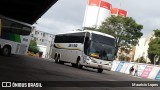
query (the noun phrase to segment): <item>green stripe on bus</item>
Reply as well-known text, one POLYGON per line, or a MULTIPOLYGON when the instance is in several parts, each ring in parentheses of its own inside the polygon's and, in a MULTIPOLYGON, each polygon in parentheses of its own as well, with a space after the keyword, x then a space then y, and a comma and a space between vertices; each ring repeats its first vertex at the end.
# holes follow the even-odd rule
POLYGON ((21 40, 20 35, 16 34, 14 34, 15 38, 16 43, 17 42, 20 42, 21 44, 21 40))

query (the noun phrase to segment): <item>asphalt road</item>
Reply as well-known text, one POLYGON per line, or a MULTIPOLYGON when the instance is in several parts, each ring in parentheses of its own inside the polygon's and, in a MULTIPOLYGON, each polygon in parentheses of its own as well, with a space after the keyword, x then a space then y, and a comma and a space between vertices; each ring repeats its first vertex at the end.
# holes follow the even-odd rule
MULTIPOLYGON (((43 58, 34 57, 19 55, 13 55, 8 57, 0 56, 0 81, 67 81, 67 83, 72 83, 74 87, 68 87, 64 85, 64 87, 60 87, 40 88, 18 88, 18 89, 22 90, 154 90, 160 90, 160 88, 154 87, 126 87, 116 87, 116 84, 121 84, 124 86, 123 84, 127 84, 124 81, 132 81, 130 82, 139 81, 152 81, 152 80, 135 77, 121 73, 109 71, 103 71, 103 73, 97 73, 96 70, 88 68, 80 69, 75 68, 68 64, 63 65, 54 63, 54 60, 42 59, 43 58), (83 81, 84 86, 79 87, 75 87, 74 84, 78 83, 76 82, 69 82, 72 81, 83 81), (107 87, 107 85, 102 87, 101 85, 103 85, 105 83, 109 83, 108 81, 115 81, 116 83, 110 83, 111 86, 111 84, 114 86, 112 87, 107 87), (92 82, 86 82, 88 81, 94 81, 92 82), (101 82, 101 81, 105 81, 106 82, 101 82), (123 82, 118 82, 118 81, 122 81, 123 82)), ((5 89, 5 90, 12 89, 10 88, 0 88, 0 90, 5 89)), ((11 88, 13 89, 17 90, 17 88, 11 88)))

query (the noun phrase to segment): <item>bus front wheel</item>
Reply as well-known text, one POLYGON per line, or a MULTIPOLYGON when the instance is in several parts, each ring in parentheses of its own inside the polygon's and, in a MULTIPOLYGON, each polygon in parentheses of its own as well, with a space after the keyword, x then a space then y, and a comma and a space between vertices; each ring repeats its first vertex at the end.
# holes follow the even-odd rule
POLYGON ((82 69, 83 66, 80 64, 80 59, 78 57, 77 61, 77 65, 76 63, 77 68, 82 69))
POLYGON ((103 69, 97 69, 98 73, 102 73, 103 69))
POLYGON ((3 56, 7 56, 11 54, 11 48, 8 46, 4 46, 2 49, 2 54, 3 56))
POLYGON ((71 62, 72 66, 72 67, 76 67, 76 64, 72 63, 71 62))

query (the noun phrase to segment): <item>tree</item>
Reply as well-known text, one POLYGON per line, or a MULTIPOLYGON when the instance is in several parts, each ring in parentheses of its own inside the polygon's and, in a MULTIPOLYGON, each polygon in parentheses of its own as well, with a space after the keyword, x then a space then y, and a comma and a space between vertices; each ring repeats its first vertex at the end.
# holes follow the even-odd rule
POLYGON ((155 34, 154 32, 155 37, 160 38, 160 30, 158 29, 154 30, 155 34))
POLYGON ((122 54, 122 55, 119 56, 119 60, 122 61, 129 61, 130 58, 127 56, 122 54))
POLYGON ((112 16, 111 17, 106 19, 99 28, 98 31, 112 35, 116 38, 116 46, 121 47, 127 48, 131 48, 131 46, 135 46, 138 42, 138 39, 143 35, 141 31, 142 28, 143 30, 143 26, 139 24, 137 24, 135 20, 130 17, 113 16, 112 16))
MULTIPOLYGON (((155 38, 152 38, 149 44, 148 55, 148 56, 150 59, 152 64, 154 64, 154 59, 156 55, 160 57, 160 30, 157 29, 155 30, 154 31, 155 38)), ((160 63, 160 59, 159 57, 159 61, 160 63)), ((158 62, 157 61, 157 63, 158 63, 158 62)))
POLYGON ((96 30, 96 28, 94 27, 83 27, 83 30, 96 30))
POLYGON ((30 43, 28 51, 35 52, 33 53, 38 53, 39 51, 39 49, 35 40, 31 40, 30 43))
POLYGON ((143 56, 139 58, 136 60, 136 62, 141 63, 146 63, 146 61, 144 57, 143 56))

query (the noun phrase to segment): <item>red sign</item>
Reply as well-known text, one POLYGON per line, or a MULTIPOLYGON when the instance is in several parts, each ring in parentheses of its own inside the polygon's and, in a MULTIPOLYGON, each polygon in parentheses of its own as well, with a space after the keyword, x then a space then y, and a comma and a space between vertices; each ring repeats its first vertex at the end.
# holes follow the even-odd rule
POLYGON ((114 15, 114 14, 118 14, 118 8, 112 8, 111 10, 111 14, 114 15))
POLYGON ((89 0, 88 5, 95 6, 99 6, 99 5, 101 1, 102 0, 89 0))
POLYGON ((100 7, 105 8, 109 10, 111 9, 111 4, 107 2, 103 1, 101 1, 100 7))
POLYGON ((127 11, 120 9, 119 8, 118 14, 119 16, 123 16, 126 17, 127 15, 127 11))

